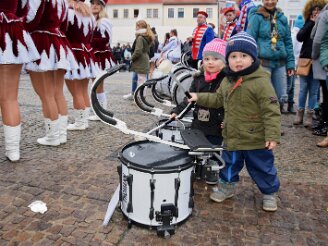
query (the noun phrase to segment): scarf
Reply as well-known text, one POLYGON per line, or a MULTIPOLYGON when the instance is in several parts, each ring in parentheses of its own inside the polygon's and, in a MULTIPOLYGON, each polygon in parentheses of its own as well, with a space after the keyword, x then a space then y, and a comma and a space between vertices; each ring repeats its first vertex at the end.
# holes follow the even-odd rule
POLYGON ((242 76, 248 75, 254 72, 259 68, 260 64, 260 60, 258 59, 256 59, 252 64, 252 65, 248 67, 243 70, 236 72, 233 71, 229 68, 231 67, 226 67, 225 70, 224 69, 226 75, 230 82, 231 81, 235 81, 239 79, 242 76))
POLYGON ((205 78, 205 82, 209 83, 213 80, 216 79, 217 75, 221 72, 212 73, 204 72, 205 78))

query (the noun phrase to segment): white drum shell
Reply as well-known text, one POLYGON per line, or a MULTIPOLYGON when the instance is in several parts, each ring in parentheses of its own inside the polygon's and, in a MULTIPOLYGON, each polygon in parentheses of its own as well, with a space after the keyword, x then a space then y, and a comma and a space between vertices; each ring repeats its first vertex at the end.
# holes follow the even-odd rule
POLYGON ((190 197, 191 185, 192 187, 191 178, 193 170, 193 166, 190 166, 189 168, 179 172, 165 173, 157 173, 153 174, 144 172, 130 168, 123 164, 122 167, 122 178, 121 182, 122 188, 122 193, 121 210, 127 217, 133 221, 144 225, 155 226, 161 226, 162 222, 156 220, 156 211, 161 212, 161 205, 170 203, 175 204, 175 196, 176 192, 175 187, 175 179, 180 178, 180 187, 178 191, 178 217, 173 217, 171 224, 176 224, 183 221, 189 217, 192 212, 192 208, 189 207, 190 197), (133 175, 132 190, 132 201, 133 211, 129 213, 127 209, 129 198, 129 186, 124 177, 129 175, 133 175), (152 221, 149 217, 151 205, 151 189, 150 182, 153 178, 155 180, 154 199, 153 203, 154 213, 154 217, 152 221))

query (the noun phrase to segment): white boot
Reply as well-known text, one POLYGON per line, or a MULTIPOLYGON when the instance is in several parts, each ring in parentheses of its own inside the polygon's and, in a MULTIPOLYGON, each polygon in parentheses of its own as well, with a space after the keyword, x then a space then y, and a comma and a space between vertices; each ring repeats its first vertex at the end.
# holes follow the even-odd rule
POLYGON ((42 138, 37 139, 37 142, 42 145, 51 146, 56 146, 60 145, 59 128, 59 119, 52 121, 49 119, 44 119, 46 131, 46 136, 42 138))
POLYGON ((20 158, 20 152, 19 148, 21 133, 21 125, 15 126, 14 127, 10 126, 3 125, 4 127, 5 148, 6 152, 5 153, 6 157, 12 162, 18 161, 20 158))
POLYGON ((59 134, 60 144, 63 144, 67 142, 67 128, 68 116, 66 115, 59 115, 59 134))
POLYGON ((93 121, 99 121, 100 119, 94 112, 92 108, 90 111, 90 116, 89 114, 88 120, 93 121))
POLYGON ((85 110, 81 109, 79 110, 74 110, 74 113, 75 123, 71 124, 68 125, 67 130, 84 130, 86 129, 85 118, 85 110))
POLYGON ((90 107, 86 107, 84 111, 84 121, 87 129, 89 126, 88 122, 90 111, 90 107))

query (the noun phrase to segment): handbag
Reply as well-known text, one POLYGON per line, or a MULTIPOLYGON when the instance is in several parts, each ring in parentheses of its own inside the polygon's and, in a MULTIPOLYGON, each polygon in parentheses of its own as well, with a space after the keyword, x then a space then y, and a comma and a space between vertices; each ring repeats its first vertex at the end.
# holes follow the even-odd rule
POLYGON ((297 67, 296 71, 296 75, 307 76, 309 75, 312 63, 312 59, 308 58, 299 58, 297 67))

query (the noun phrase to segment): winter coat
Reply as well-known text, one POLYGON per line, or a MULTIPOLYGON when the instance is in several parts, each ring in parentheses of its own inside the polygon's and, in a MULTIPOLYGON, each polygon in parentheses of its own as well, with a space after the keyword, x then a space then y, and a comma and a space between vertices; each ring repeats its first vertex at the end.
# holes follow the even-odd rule
MULTIPOLYGON (((194 118, 191 126, 192 128, 201 130, 206 136, 210 135, 213 136, 217 136, 222 137, 222 130, 220 126, 223 120, 223 108, 214 109, 210 109, 207 107, 196 104, 193 113, 194 118), (204 110, 209 111, 209 121, 200 121, 198 118, 198 114, 199 110, 204 110)), ((207 82, 205 81, 204 72, 202 71, 195 75, 192 83, 189 90, 191 92, 215 92, 219 87, 222 81, 225 76, 225 72, 221 71, 214 80, 207 82)), ((184 102, 179 105, 172 110, 171 113, 175 113, 178 115, 186 107, 188 103, 186 97, 184 102)))
POLYGON ((313 42, 310 36, 311 34, 312 28, 314 27, 315 23, 315 22, 309 19, 307 19, 303 27, 304 28, 301 28, 297 34, 297 39, 299 42, 303 42, 303 43, 300 54, 300 58, 312 58, 311 54, 312 52, 312 42, 313 42))
POLYGON ((290 29, 288 23, 288 21, 286 17, 280 9, 276 9, 276 23, 278 31, 278 36, 275 50, 271 48, 271 27, 270 14, 260 5, 250 10, 249 17, 249 22, 247 32, 248 33, 253 36, 257 43, 258 47, 258 56, 262 61, 264 66, 275 68, 285 65, 287 69, 295 69, 295 60, 293 52, 293 48, 290 29))
POLYGON ((241 85, 236 88, 232 91, 236 81, 231 81, 226 77, 222 82, 219 88, 215 94, 205 93, 197 93, 198 99, 196 104, 212 108, 217 108, 224 107, 224 122, 223 135, 224 141, 229 151, 240 150, 247 150, 264 149, 266 140, 280 142, 280 134, 281 116, 277 97, 271 83, 270 74, 260 66, 255 72, 241 77, 242 81, 241 85))
POLYGON ((324 67, 328 65, 328 7, 327 9, 321 12, 318 18, 317 23, 318 21, 317 26, 313 41, 312 52, 312 58, 315 59, 320 59, 320 63, 322 67, 324 67))
POLYGON ((131 59, 132 60, 131 71, 133 71, 139 74, 148 74, 149 70, 149 54, 151 41, 145 36, 142 34, 137 34, 136 38, 133 44, 132 49, 133 51, 131 59))

